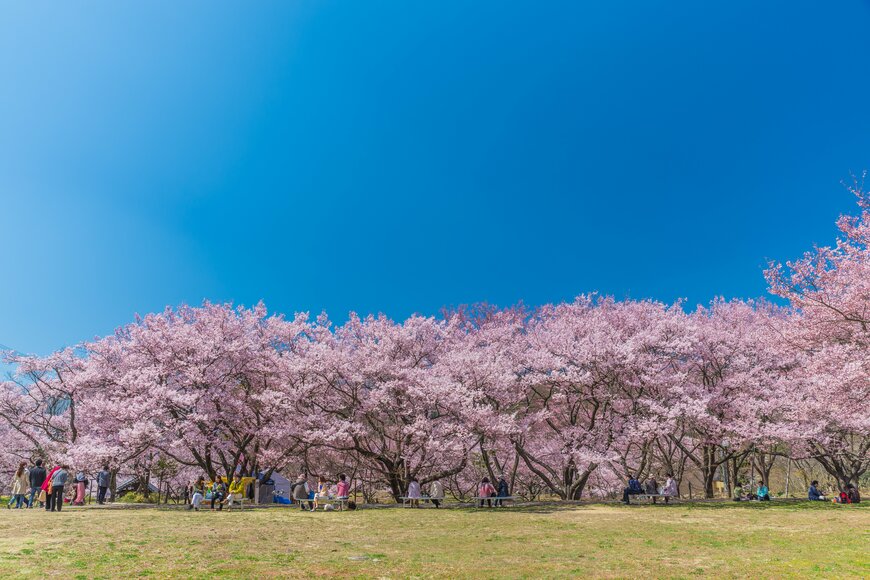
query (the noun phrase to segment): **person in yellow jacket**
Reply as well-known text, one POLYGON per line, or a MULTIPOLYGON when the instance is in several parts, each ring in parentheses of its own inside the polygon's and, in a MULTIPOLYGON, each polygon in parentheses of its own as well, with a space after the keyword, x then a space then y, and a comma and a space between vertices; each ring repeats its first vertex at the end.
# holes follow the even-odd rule
POLYGON ((225 502, 227 509, 230 509, 234 502, 240 500, 244 494, 245 484, 239 474, 235 474, 232 482, 230 483, 227 496, 225 502))

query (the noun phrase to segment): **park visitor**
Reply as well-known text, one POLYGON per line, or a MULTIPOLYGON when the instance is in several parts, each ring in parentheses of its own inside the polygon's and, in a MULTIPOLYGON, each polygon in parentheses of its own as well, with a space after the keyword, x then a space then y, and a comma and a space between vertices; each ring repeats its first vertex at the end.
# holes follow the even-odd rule
POLYGON ((98 472, 97 477, 98 494, 97 501, 99 505, 104 505, 106 494, 111 482, 111 473, 108 465, 103 465, 102 470, 98 472))
POLYGON ((64 500, 64 487, 66 484, 69 476, 68 472, 69 466, 63 465, 54 472, 51 478, 51 492, 48 499, 49 511, 54 512, 54 511, 61 512, 64 500))
POLYGON ((329 495, 328 491, 329 485, 325 477, 321 475, 318 478, 318 487, 315 495, 314 502, 314 511, 318 508, 320 504, 319 500, 327 500, 329 495))
POLYGON ((655 505, 656 502, 656 495, 658 495, 658 484, 656 480, 652 474, 651 475, 644 484, 645 494, 653 496, 652 500, 655 505))
POLYGON ((492 507, 492 502, 491 498, 497 495, 496 490, 487 477, 484 477, 479 485, 478 491, 479 503, 479 507, 483 507, 485 501, 488 507, 492 507))
POLYGON ((504 475, 502 473, 499 477, 497 484, 497 497, 495 503, 496 507, 501 507, 504 505, 502 500, 498 498, 505 498, 510 496, 509 485, 504 475))
POLYGON ((71 505, 77 505, 79 506, 84 505, 85 493, 87 485, 87 475, 82 471, 78 471, 75 477, 75 495, 71 505))
POLYGON ((25 503, 25 495, 29 488, 29 473, 26 462, 21 462, 13 476, 11 487, 11 496, 6 509, 11 509, 12 504, 16 503, 16 509, 21 509, 22 504, 25 503))
POLYGON ((624 491, 622 502, 627 505, 630 505, 629 496, 634 495, 643 494, 643 489, 638 479, 634 476, 630 476, 628 483, 628 487, 625 488, 624 491))
POLYGON ((192 486, 192 490, 191 503, 188 507, 188 509, 193 509, 199 512, 199 509, 204 497, 205 485, 204 477, 200 476, 192 486))
POLYGON ((665 503, 669 503, 668 502, 671 497, 676 498, 678 494, 677 483, 672 474, 668 473, 665 485, 661 494, 665 496, 665 503))
POLYGON ((51 511, 51 505, 49 501, 51 495, 53 475, 60 469, 60 466, 54 466, 49 472, 41 487, 40 497, 45 499, 41 500, 44 502, 46 511, 51 511))
POLYGON ((746 499, 744 496, 744 491, 741 483, 738 481, 734 488, 732 496, 734 501, 742 501, 746 499))
POLYGON ((292 488, 292 493, 293 499, 299 503, 300 509, 305 510, 304 503, 307 500, 310 511, 314 511, 313 504, 309 500, 310 489, 305 474, 300 474, 292 488))
POLYGON ((411 505, 415 507, 419 507, 419 501, 422 497, 422 492, 420 484, 418 480, 414 476, 410 480, 408 487, 407 496, 408 500, 410 500, 411 505))
POLYGON ((244 493, 244 487, 241 476, 240 474, 236 473, 229 487, 225 502, 229 510, 234 502, 242 500, 244 493))
POLYGON ((861 497, 860 499, 860 494, 856 486, 850 484, 847 489, 847 494, 849 503, 855 504, 860 503, 861 497))
POLYGON ((808 491, 808 499, 811 501, 824 501, 825 499, 824 495, 817 489, 819 484, 817 480, 813 480, 810 485, 808 491))
POLYGON ((350 485, 346 478, 345 474, 341 473, 343 474, 339 474, 336 493, 338 498, 345 498, 349 497, 350 485))
POLYGON ((34 467, 30 469, 29 477, 30 491, 30 495, 27 507, 32 508, 35 501, 39 501, 41 507, 45 502, 37 500, 41 494, 40 492, 47 475, 46 471, 42 464, 43 463, 41 459, 36 459, 34 467))
POLYGON ((769 491, 767 486, 762 483, 759 487, 757 491, 757 499, 760 501, 770 501, 769 491))
POLYGON ((218 507, 218 511, 222 511, 223 506, 223 502, 226 496, 227 489, 225 484, 223 481, 222 476, 217 475, 211 489, 212 494, 211 499, 211 510, 214 511, 217 502, 218 507))
POLYGON ((429 495, 433 504, 438 509, 444 498, 444 491, 443 486, 439 480, 435 480, 431 485, 429 489, 429 495))

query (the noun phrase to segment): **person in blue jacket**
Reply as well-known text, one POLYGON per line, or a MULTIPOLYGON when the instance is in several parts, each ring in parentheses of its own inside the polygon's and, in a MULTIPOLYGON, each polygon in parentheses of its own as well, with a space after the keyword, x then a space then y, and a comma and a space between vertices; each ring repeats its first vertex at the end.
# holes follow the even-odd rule
POLYGON ((824 496, 818 489, 819 484, 817 480, 813 480, 810 485, 808 491, 808 499, 812 501, 824 501, 824 496))
POLYGON ((624 488, 624 493, 622 501, 626 505, 630 504, 629 497, 631 495, 641 494, 644 493, 641 485, 639 481, 635 476, 631 476, 628 481, 628 487, 624 488))

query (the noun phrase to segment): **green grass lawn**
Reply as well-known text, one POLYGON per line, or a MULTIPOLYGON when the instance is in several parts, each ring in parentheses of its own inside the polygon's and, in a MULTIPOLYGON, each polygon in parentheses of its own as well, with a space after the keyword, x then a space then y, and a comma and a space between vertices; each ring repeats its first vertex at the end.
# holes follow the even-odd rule
POLYGON ((626 506, 601 505, 520 507, 488 510, 462 509, 365 509, 354 512, 303 513, 292 509, 256 509, 219 513, 159 509, 66 508, 58 515, 40 510, 0 510, 0 577, 64 576, 70 578, 168 577, 272 577, 323 575, 358 577, 567 577, 580 575, 598 577, 870 577, 870 507, 806 503, 778 505, 708 504, 666 506, 626 506))

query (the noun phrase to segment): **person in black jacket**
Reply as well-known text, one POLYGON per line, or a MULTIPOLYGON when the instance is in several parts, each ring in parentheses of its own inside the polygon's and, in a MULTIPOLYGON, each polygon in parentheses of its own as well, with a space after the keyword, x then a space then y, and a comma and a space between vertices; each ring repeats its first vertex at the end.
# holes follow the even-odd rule
POLYGON ((500 507, 504 505, 502 500, 498 499, 499 498, 510 497, 509 486, 508 482, 506 480, 504 475, 500 475, 496 486, 497 490, 497 498, 495 502, 495 507, 500 507))
MULTIPOLYGON (((29 476, 30 491, 28 504, 28 508, 32 508, 34 504, 35 499, 41 491, 41 487, 45 480, 47 474, 45 469, 42 465, 42 459, 36 459, 34 467, 30 469, 29 476)), ((43 506, 43 502, 39 502, 41 507, 43 506)))

